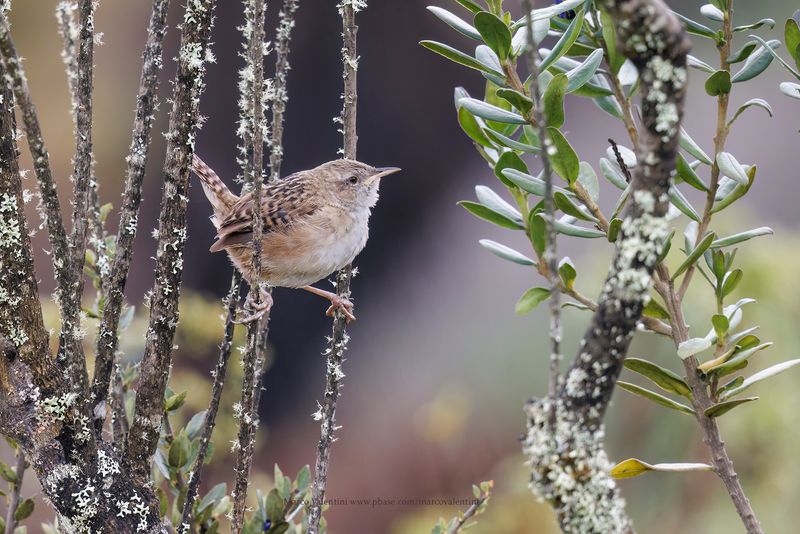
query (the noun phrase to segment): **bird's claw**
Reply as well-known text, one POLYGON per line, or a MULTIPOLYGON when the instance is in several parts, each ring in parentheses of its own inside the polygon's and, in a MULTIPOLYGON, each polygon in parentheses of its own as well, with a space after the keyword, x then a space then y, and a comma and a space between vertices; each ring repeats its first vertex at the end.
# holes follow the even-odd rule
POLYGON ((353 313, 354 305, 351 301, 335 294, 330 300, 332 305, 327 309, 326 314, 329 317, 335 317, 336 311, 340 311, 345 317, 346 321, 348 324, 356 320, 356 318, 353 313))
POLYGON ((261 288, 260 293, 260 302, 256 302, 251 291, 248 296, 243 307, 237 315, 246 314, 233 322, 236 324, 248 324, 259 320, 270 311, 273 304, 273 300, 271 294, 267 291, 261 288))

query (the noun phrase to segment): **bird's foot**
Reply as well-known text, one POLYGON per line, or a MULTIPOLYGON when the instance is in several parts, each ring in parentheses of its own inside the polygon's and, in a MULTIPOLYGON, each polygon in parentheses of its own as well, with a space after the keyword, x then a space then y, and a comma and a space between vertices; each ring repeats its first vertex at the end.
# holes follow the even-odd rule
POLYGON ((339 311, 344 315, 347 323, 357 320, 353 313, 354 305, 351 301, 336 294, 332 293, 329 299, 331 302, 331 306, 327 309, 326 314, 329 317, 334 317, 336 312, 339 311))
POLYGON ((263 288, 259 288, 260 296, 259 302, 254 299, 252 290, 248 295, 243 308, 239 312, 239 317, 234 324, 246 324, 260 320, 266 314, 270 311, 273 304, 272 295, 263 288))

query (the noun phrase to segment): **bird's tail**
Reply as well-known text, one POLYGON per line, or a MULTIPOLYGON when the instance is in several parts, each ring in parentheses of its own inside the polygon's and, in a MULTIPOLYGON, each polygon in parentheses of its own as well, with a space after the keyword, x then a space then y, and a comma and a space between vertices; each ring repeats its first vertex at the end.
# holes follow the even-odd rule
POLYGON ((240 198, 232 193, 215 172, 196 155, 193 155, 192 169, 196 175, 200 178, 204 192, 207 198, 212 205, 216 219, 220 215, 228 213, 230 209, 240 198))

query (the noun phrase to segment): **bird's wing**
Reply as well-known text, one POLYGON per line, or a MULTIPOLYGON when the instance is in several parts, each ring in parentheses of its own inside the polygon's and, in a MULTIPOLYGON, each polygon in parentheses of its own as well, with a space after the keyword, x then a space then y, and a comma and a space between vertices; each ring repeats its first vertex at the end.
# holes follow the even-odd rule
MULTIPOLYGON (((320 196, 311 194, 311 185, 304 171, 264 185, 262 191, 261 214, 264 234, 283 231, 309 217, 321 207, 320 196)), ((221 222, 217 235, 217 240, 209 250, 216 252, 230 246, 245 244, 252 241, 254 204, 251 192, 241 197, 237 203, 233 205, 229 215, 221 222)))

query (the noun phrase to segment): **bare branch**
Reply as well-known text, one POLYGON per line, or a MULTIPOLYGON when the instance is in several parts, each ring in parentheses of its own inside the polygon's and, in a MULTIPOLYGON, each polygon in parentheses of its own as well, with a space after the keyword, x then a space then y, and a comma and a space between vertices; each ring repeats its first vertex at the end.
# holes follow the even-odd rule
POLYGON ((135 480, 143 484, 149 479, 150 460, 157 445, 163 414, 163 397, 167 382, 171 363, 174 335, 178 320, 178 304, 183 267, 183 254, 186 238, 189 169, 193 152, 194 135, 198 122, 199 102, 204 86, 203 77, 208 56, 215 0, 194 0, 187 4, 181 30, 181 39, 167 142, 166 158, 163 170, 164 188, 159 221, 155 284, 150 301, 150 318, 136 399, 135 416, 128 438, 125 461, 135 480))
MULTIPOLYGON (((246 126, 241 129, 245 156, 244 173, 252 191, 254 206, 260 206, 264 174, 264 146, 266 125, 264 107, 264 69, 266 0, 244 0, 245 12, 244 36, 246 40, 246 65, 242 75, 242 93, 240 97, 242 112, 241 123, 246 126)), ((256 401, 260 387, 264 356, 263 343, 267 335, 269 309, 264 316, 248 324, 247 350, 244 359, 244 367, 235 474, 235 482, 233 492, 232 531, 238 534, 243 529, 245 506, 250 470, 255 449, 255 436, 258 425, 258 406, 256 401)), ((258 304, 263 297, 261 289, 263 223, 261 209, 253 209, 253 243, 252 266, 253 278, 250 282, 250 298, 258 304)))
POLYGON ((290 68, 289 61, 291 32, 295 24, 294 15, 299 6, 299 0, 284 0, 283 6, 279 14, 279 22, 277 30, 275 47, 276 57, 275 74, 273 82, 272 123, 270 143, 270 180, 280 179, 280 172, 283 155, 283 138, 285 109, 288 101, 287 76, 290 68))
POLYGON ((212 373, 214 379, 212 389, 210 405, 206 412, 196 460, 188 479, 187 492, 182 511, 181 527, 180 533, 188 534, 192 520, 193 506, 198 494, 204 464, 214 427, 224 385, 227 368, 231 353, 235 326, 236 311, 239 298, 241 275, 238 269, 234 269, 231 286, 225 301, 227 312, 224 330, 224 334, 220 349, 219 359, 212 373))
POLYGON ((537 493, 553 505, 562 529, 566 532, 596 532, 619 533, 632 532, 633 528, 625 510, 625 504, 608 472, 611 466, 603 447, 604 430, 602 420, 637 324, 648 298, 653 275, 667 229, 664 217, 669 203, 667 193, 675 161, 686 87, 686 59, 690 43, 680 23, 662 0, 605 0, 604 5, 614 20, 623 53, 632 60, 641 74, 643 129, 638 155, 640 164, 632 178, 632 200, 626 208, 614 258, 589 328, 581 344, 581 348, 556 396, 530 402, 527 406, 529 425, 523 448, 531 459, 533 484, 537 493))
MULTIPOLYGON (((312 490, 311 501, 308 508, 308 534, 318 534, 323 504, 324 504, 331 449, 336 429, 336 411, 342 380, 344 376, 342 368, 346 348, 349 338, 346 332, 346 317, 337 309, 333 320, 332 333, 326 353, 326 381, 324 399, 314 418, 321 421, 321 434, 318 444, 314 474, 311 486, 312 490)), ((363 3, 352 0, 342 0, 338 6, 343 26, 343 106, 341 118, 343 138, 343 156, 347 159, 357 159, 357 62, 358 62, 356 12, 363 3)), ((353 265, 348 265, 336 274, 336 292, 341 298, 350 299, 350 284, 353 274, 353 265)))
POLYGON ((151 133, 157 99, 159 75, 162 68, 162 53, 169 4, 169 0, 154 0, 149 23, 138 92, 132 139, 127 160, 126 183, 122 198, 122 204, 113 262, 111 268, 102 320, 97 337, 95 369, 92 385, 92 407, 96 416, 95 425, 97 430, 102 429, 104 410, 97 409, 108 397, 109 384, 118 344, 118 326, 124 298, 124 293, 133 253, 133 243, 136 235, 139 209, 142 199, 142 187, 151 140, 151 133))

